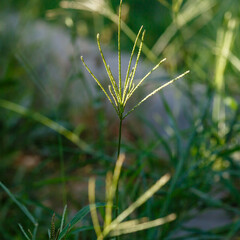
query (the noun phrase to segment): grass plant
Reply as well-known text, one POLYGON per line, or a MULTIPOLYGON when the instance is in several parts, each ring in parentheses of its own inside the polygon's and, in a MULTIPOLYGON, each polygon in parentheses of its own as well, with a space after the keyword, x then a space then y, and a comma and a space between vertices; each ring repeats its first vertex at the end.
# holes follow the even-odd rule
POLYGON ((143 204, 149 199, 163 186, 168 182, 170 178, 170 174, 167 174, 162 177, 140 197, 126 209, 118 215, 112 221, 112 215, 113 199, 116 192, 121 171, 125 156, 121 154, 118 159, 116 163, 113 175, 109 173, 106 180, 106 209, 104 225, 103 229, 101 229, 96 209, 95 202, 95 179, 90 179, 89 184, 89 198, 91 213, 92 218, 95 231, 97 235, 97 240, 102 240, 110 236, 114 237, 125 234, 136 232, 159 226, 172 221, 176 219, 176 214, 170 214, 167 216, 152 221, 148 221, 148 218, 141 219, 137 219, 123 222, 128 216, 143 204))
MULTIPOLYGON (((190 71, 186 71, 186 72, 173 79, 161 86, 157 88, 150 93, 140 101, 130 110, 125 113, 125 108, 128 101, 136 91, 152 72, 156 70, 166 59, 160 60, 157 65, 150 70, 138 83, 134 83, 134 79, 141 53, 145 34, 145 30, 142 32, 143 27, 141 27, 138 33, 134 43, 128 66, 124 82, 122 81, 121 70, 121 18, 122 0, 121 0, 119 7, 118 33, 118 83, 114 78, 110 67, 107 63, 103 54, 100 43, 100 36, 101 35, 97 34, 97 42, 98 46, 101 56, 103 62, 110 81, 111 85, 108 85, 108 93, 98 79, 86 64, 82 56, 81 59, 85 67, 90 74, 99 86, 115 110, 118 116, 119 120, 119 129, 117 155, 118 159, 121 149, 122 122, 125 118, 145 101, 152 96, 170 84, 186 75, 190 71), (137 43, 139 40, 141 34, 141 39, 139 48, 135 64, 131 69, 134 54, 137 43)), ((116 204, 117 208, 116 212, 116 216, 118 216, 118 210, 119 206, 118 199, 118 186, 117 184, 116 197, 116 204)))
POLYGON ((118 5, 117 1, 96 0, 62 1, 59 8, 57 0, 53 2, 37 0, 29 4, 22 0, 11 0, 2 2, 0 26, 0 51, 1 55, 0 82, 0 177, 0 239, 8 240, 17 239, 85 240, 98 238, 145 239, 183 240, 198 239, 238 239, 240 231, 240 196, 239 192, 240 166, 239 161, 240 141, 239 73, 240 69, 239 50, 239 0, 221 1, 211 0, 195 1, 172 0, 124 1, 123 8, 130 9, 131 14, 126 13, 123 20, 114 10, 118 5), (84 36, 95 37, 96 29, 102 34, 96 37, 100 55, 104 58, 100 43, 107 39, 107 43, 119 42, 118 49, 119 70, 122 64, 121 51, 130 51, 130 59, 126 74, 113 78, 111 70, 105 58, 105 66, 110 79, 109 88, 96 77, 105 95, 116 112, 118 122, 110 118, 105 118, 105 103, 99 94, 95 96, 79 65, 80 48, 77 44, 78 28, 87 30, 84 36), (52 97, 51 89, 47 87, 51 79, 42 77, 42 70, 48 71, 57 59, 52 54, 50 44, 48 54, 40 68, 35 67, 35 61, 45 55, 39 55, 39 42, 26 35, 28 27, 39 21, 55 30, 56 24, 68 37, 77 40, 73 45, 75 66, 65 78, 66 82, 61 102, 57 104, 52 97), (128 99, 134 100, 138 92, 148 84, 146 78, 151 76, 151 71, 139 81, 133 76, 139 64, 132 59, 140 59, 140 52, 157 67, 159 55, 169 59, 162 65, 168 74, 183 72, 186 67, 191 70, 193 76, 175 86, 186 101, 176 102, 169 96, 158 90, 158 81, 150 93, 159 98, 152 116, 146 116, 141 110, 136 122, 130 121, 122 129, 122 121, 150 96, 147 94, 131 108, 128 99), (73 79, 82 80, 86 85, 88 106, 72 105, 68 98, 73 79), (12 35, 6 16, 12 16, 12 11, 19 19, 19 25, 12 35), (117 214, 116 197, 119 178, 121 190, 118 198, 120 209, 117 214), (64 207, 61 194, 65 185, 68 207, 64 207), (118 141, 114 142, 116 126, 119 126, 118 141), (141 23, 148 29, 148 38, 143 39, 145 35, 141 23), (220 212, 224 216, 219 220, 212 211, 220 212), (202 226, 206 219, 210 221, 207 229, 202 226), (101 18, 101 24, 91 21, 97 17, 101 18), (27 45, 20 44, 27 38, 27 45), (129 44, 128 38, 132 41, 133 47, 129 44), (35 161, 32 167, 27 164, 35 161), (60 170, 59 163, 64 160, 60 170), (228 221, 219 225, 223 219, 228 221), (89 188, 87 184, 90 174, 89 188))

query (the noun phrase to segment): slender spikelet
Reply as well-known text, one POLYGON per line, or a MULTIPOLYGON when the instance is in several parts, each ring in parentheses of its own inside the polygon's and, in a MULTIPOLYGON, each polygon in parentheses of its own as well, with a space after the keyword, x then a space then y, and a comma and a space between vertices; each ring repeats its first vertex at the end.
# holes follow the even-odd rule
POLYGON ((148 76, 160 66, 160 64, 166 60, 166 58, 165 58, 159 62, 155 67, 144 76, 136 86, 134 89, 133 86, 130 90, 130 92, 128 98, 130 98, 135 91, 143 82, 148 76))
POLYGON ((130 89, 131 87, 133 82, 133 78, 134 79, 137 67, 141 53, 144 39, 145 33, 145 29, 142 34, 141 42, 140 45, 137 57, 134 68, 130 82, 129 87, 130 89))
POLYGON ((135 91, 143 82, 148 76, 160 66, 160 64, 166 60, 166 58, 165 58, 159 62, 156 66, 143 77, 134 89, 133 91, 135 91))
POLYGON ((129 80, 131 79, 132 73, 134 68, 133 67, 131 73, 130 73, 130 69, 132 61, 132 60, 135 50, 140 34, 143 28, 143 26, 140 27, 142 28, 140 28, 135 41, 134 44, 131 54, 129 62, 127 71, 126 76, 124 87, 123 97, 123 101, 124 101, 126 93, 128 88, 129 80), (130 74, 130 76, 128 75, 130 74))
POLYGON ((81 59, 85 67, 88 71, 90 74, 94 79, 102 90, 107 97, 110 102, 113 106, 117 113, 118 113, 118 111, 111 99, 110 97, 105 90, 99 81, 88 67, 84 61, 83 57, 81 55, 81 59))
POLYGON ((181 78, 185 75, 189 73, 190 72, 189 70, 187 71, 186 72, 171 80, 158 88, 153 91, 149 94, 137 104, 123 117, 123 119, 125 118, 140 105, 150 97, 161 90, 165 87, 171 84, 177 80, 181 78))
POLYGON ((50 235, 50 240, 55 240, 55 213, 54 213, 51 220, 51 224, 50 235))
POLYGON ((112 91, 111 86, 112 85, 108 85, 109 91, 113 98, 116 106, 117 108, 117 101, 116 97, 112 91))
POLYGON ((112 73, 111 72, 109 64, 108 66, 107 64, 101 48, 100 41, 100 36, 101 35, 97 34, 97 42, 100 54, 101 54, 101 57, 102 59, 106 70, 111 83, 117 98, 119 98, 119 93, 116 81, 115 80, 113 77, 112 73))
POLYGON ((119 90, 120 102, 121 100, 121 91, 122 93, 121 89, 122 87, 121 78, 121 47, 120 43, 121 35, 121 16, 122 4, 122 0, 120 0, 119 11, 119 15, 118 30, 118 63, 119 79, 119 90))
POLYGON ((114 78, 109 65, 108 66, 108 70, 111 77, 110 81, 111 81, 115 94, 116 98, 118 101, 119 103, 120 99, 120 98, 117 84, 114 78))

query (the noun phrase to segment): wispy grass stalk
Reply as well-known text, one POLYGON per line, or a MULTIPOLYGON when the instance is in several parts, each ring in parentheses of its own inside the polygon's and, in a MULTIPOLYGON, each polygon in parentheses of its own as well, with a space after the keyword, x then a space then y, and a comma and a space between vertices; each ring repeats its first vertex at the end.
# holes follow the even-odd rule
MULTIPOLYGON (((118 85, 112 74, 110 67, 107 63, 103 54, 100 43, 100 36, 101 35, 97 34, 97 42, 101 57, 103 62, 110 81, 110 85, 108 86, 109 94, 105 89, 100 82, 87 65, 81 55, 81 59, 85 67, 89 73, 93 78, 102 90, 111 104, 115 110, 118 116, 119 120, 119 133, 118 137, 117 160, 121 151, 121 146, 122 124, 124 119, 132 112, 150 97, 152 96, 170 84, 186 75, 190 71, 187 71, 163 85, 154 90, 145 97, 140 101, 129 111, 125 112, 126 105, 128 101, 134 93, 149 76, 167 59, 160 60, 158 64, 141 79, 135 86, 134 79, 140 57, 143 45, 144 38, 145 34, 145 29, 142 33, 143 26, 141 26, 134 43, 128 66, 125 78, 125 82, 122 84, 121 67, 121 44, 120 46, 121 38, 121 16, 122 0, 120 0, 118 20, 118 81, 118 85), (134 67, 133 67, 131 73, 130 70, 131 66, 133 57, 137 43, 138 43, 141 32, 142 34, 138 52, 134 67)), ((115 194, 116 202, 116 217, 118 214, 118 186, 117 184, 116 196, 115 194)))

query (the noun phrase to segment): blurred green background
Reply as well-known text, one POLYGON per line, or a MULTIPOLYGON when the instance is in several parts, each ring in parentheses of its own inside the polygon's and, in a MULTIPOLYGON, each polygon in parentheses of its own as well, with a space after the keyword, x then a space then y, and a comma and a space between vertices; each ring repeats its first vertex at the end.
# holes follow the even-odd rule
MULTIPOLYGON (((155 65, 161 58, 167 58, 159 74, 149 81, 142 93, 146 95, 146 90, 189 69, 191 73, 172 87, 146 103, 123 124, 123 144, 122 151, 127 155, 120 182, 120 205, 123 210, 146 190, 161 176, 168 171, 172 174, 172 180, 160 191, 135 213, 134 218, 147 217, 152 220, 173 212, 177 214, 177 220, 161 227, 121 237, 125 239, 239 239, 240 229, 240 94, 240 50, 239 31, 240 9, 239 0, 123 0, 122 20, 123 18, 121 45, 123 53, 130 55, 135 36, 142 24, 146 30, 146 34, 141 61, 143 68, 155 65)), ((96 0, 86 1, 6 0, 1 0, 0 8, 0 179, 31 212, 39 222, 38 239, 46 239, 53 212, 61 214, 65 204, 68 205, 69 220, 79 209, 88 204, 87 185, 89 177, 96 176, 97 180, 96 198, 100 202, 104 202, 105 174, 114 167, 117 146, 118 120, 93 81, 89 78, 80 61, 80 56, 90 60, 91 68, 99 73, 104 82, 103 69, 96 46, 96 33, 101 33, 101 40, 110 57, 117 57, 117 26, 116 22, 119 1, 96 0), (77 135, 82 140, 76 141, 66 129, 77 135), (63 126, 65 130, 60 129, 59 125, 63 126)), ((32 229, 31 223, 5 193, 0 189, 0 239, 24 239, 18 226, 19 222, 27 229, 32 229)), ((93 230, 72 234, 68 239, 95 239, 95 234, 93 230)), ((91 225, 91 219, 89 214, 78 227, 91 225)))

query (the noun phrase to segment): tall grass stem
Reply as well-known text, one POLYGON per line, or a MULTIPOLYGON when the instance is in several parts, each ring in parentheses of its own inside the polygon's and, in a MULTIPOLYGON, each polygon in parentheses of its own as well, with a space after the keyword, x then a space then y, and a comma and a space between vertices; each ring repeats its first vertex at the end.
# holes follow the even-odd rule
MULTIPOLYGON (((118 144, 118 148, 117 159, 118 159, 120 154, 121 148, 121 143, 122 127, 122 123, 123 119, 121 118, 120 117, 119 125, 119 129, 118 144)), ((117 217, 119 213, 119 183, 118 181, 116 188, 116 192, 115 196, 116 206, 115 217, 117 217)), ((119 239, 119 237, 116 238, 119 239)))

